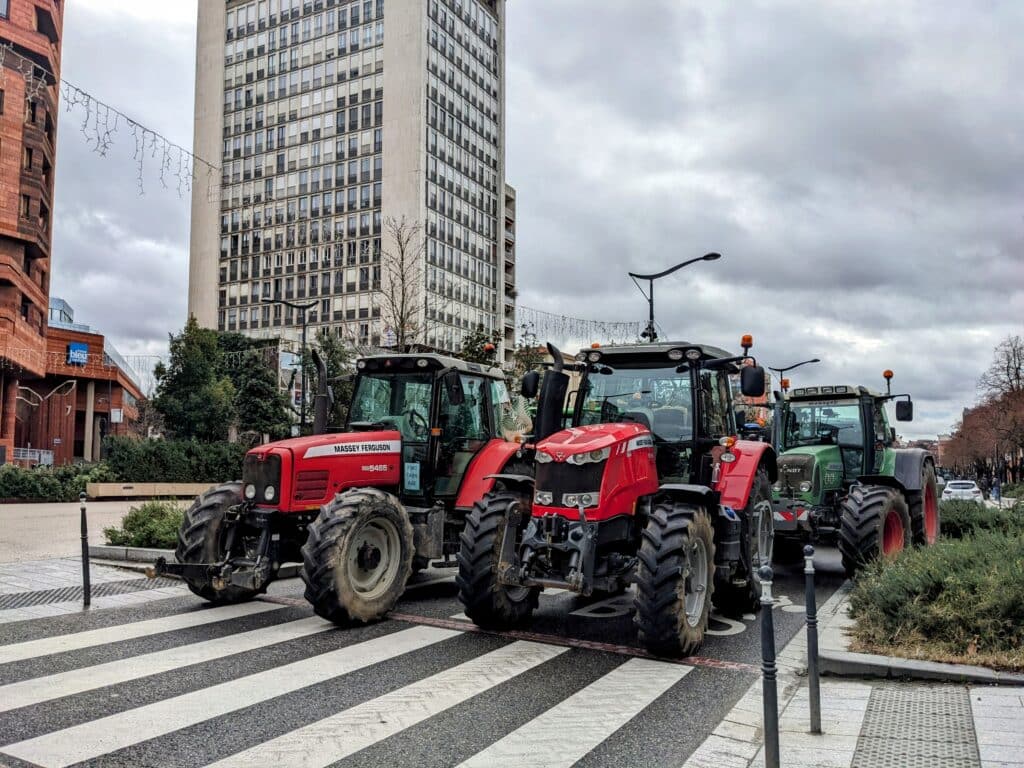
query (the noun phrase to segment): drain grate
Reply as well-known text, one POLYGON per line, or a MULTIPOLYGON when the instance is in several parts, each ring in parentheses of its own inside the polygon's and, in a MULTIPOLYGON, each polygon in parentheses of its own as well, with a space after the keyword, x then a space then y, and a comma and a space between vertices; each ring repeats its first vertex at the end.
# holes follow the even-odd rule
MULTIPOLYGON (((62 602, 82 600, 85 590, 80 586, 55 589, 0 595, 0 610, 19 608, 62 602)), ((95 596, 104 596, 127 593, 172 586, 180 586, 182 582, 175 579, 158 578, 154 579, 139 579, 100 583, 92 586, 91 594, 95 596)))
POLYGON ((905 685, 875 687, 870 697, 852 768, 929 768, 940 765, 944 768, 976 768, 981 765, 978 752, 969 697, 966 688, 943 686, 917 686, 905 685))

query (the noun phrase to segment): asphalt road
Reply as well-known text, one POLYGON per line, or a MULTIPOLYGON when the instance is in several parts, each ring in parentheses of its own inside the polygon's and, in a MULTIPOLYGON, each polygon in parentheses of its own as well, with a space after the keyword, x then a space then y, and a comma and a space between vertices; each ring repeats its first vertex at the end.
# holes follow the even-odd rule
MULTIPOLYGON (((389 620, 362 628, 336 629, 312 615, 295 580, 275 584, 266 598, 241 606, 210 608, 192 596, 152 602, 138 608, 110 610, 3 625, 0 635, 0 766, 162 766, 418 766, 680 766, 760 674, 759 620, 715 620, 699 657, 674 662, 646 658, 635 642, 628 605, 621 600, 581 600, 566 593, 543 596, 533 624, 521 633, 478 633, 462 619, 451 570, 430 570, 419 575, 389 620)), ((778 569, 774 615, 779 649, 804 627, 802 566, 778 569)), ((820 605, 843 581, 837 552, 825 548, 818 556, 820 605)))

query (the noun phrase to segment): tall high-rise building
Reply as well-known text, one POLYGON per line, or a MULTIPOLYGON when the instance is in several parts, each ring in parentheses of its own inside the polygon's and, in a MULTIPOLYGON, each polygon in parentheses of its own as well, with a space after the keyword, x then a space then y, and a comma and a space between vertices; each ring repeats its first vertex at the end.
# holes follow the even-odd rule
POLYGON ((426 347, 457 352, 464 335, 481 323, 488 330, 504 331, 506 254, 504 158, 504 0, 203 0, 199 4, 195 153, 222 166, 222 172, 199 177, 193 191, 190 260, 189 310, 203 326, 258 336, 295 338, 303 313, 271 298, 305 306, 309 328, 325 327, 357 345, 387 345, 402 336, 426 347), (404 334, 386 299, 404 287, 414 295, 415 312, 405 314, 404 334), (399 240, 407 240, 406 268, 395 278, 399 240), (401 224, 412 237, 395 237, 401 224))
POLYGON ((516 315, 515 311, 517 292, 515 286, 515 275, 516 261, 515 252, 516 190, 507 183, 505 187, 504 218, 504 339, 504 361, 507 366, 512 366, 515 347, 516 315))
POLYGON ((16 449, 24 446, 27 413, 19 414, 19 388, 30 380, 42 378, 47 373, 46 326, 48 313, 58 91, 63 7, 59 0, 0 0, 0 193, 0 464, 12 460, 16 449))

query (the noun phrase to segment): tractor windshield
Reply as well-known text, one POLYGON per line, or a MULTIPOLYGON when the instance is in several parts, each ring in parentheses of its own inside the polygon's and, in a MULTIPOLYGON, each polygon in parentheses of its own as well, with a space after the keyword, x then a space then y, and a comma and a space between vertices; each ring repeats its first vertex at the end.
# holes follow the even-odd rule
POLYGON ((429 436, 429 423, 433 385, 433 375, 427 374, 380 373, 359 375, 351 403, 349 422, 376 424, 400 431, 405 442, 426 442, 429 436))
POLYGON ((793 403, 789 410, 783 437, 786 449, 800 446, 817 445, 840 445, 850 447, 862 447, 863 437, 859 405, 855 402, 842 402, 830 401, 824 402, 793 403))
POLYGON ((692 404, 690 377, 676 372, 677 363, 666 367, 616 369, 603 365, 587 376, 584 396, 580 412, 580 425, 616 422, 637 422, 650 429, 659 441, 675 443, 692 439, 693 429, 691 412, 692 404))

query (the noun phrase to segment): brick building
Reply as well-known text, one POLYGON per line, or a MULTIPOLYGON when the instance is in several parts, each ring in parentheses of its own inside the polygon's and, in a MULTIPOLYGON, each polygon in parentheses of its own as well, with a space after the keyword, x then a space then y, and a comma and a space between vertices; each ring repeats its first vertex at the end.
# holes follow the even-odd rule
POLYGON ((125 435, 138 416, 137 402, 142 396, 135 372, 105 337, 91 326, 75 323, 72 308, 60 299, 55 297, 51 302, 49 323, 46 338, 46 375, 42 378, 22 382, 19 387, 16 406, 17 433, 21 436, 15 455, 19 463, 53 463, 58 465, 80 461, 94 461, 100 458, 102 438, 108 435, 125 435))
POLYGON ((16 418, 20 386, 47 376, 46 329, 50 280, 50 264, 60 52, 63 7, 60 0, 0 0, 0 60, 3 70, 0 80, 0 463, 11 458, 14 448, 24 445, 29 435, 20 432, 22 423, 16 418))

